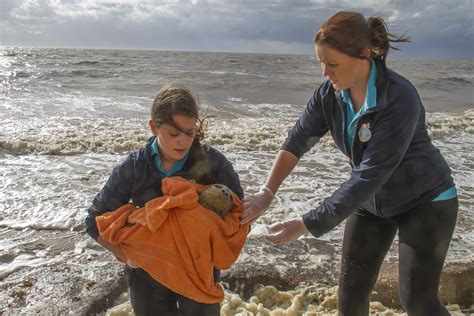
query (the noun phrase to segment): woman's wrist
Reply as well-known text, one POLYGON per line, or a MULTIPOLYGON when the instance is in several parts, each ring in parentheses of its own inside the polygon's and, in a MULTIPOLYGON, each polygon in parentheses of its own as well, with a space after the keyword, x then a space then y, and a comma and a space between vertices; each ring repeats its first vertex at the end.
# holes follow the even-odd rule
POLYGON ((304 221, 302 217, 301 218, 301 223, 304 237, 305 236, 307 236, 311 234, 306 226, 304 221))
POLYGON ((275 194, 268 186, 264 185, 259 189, 262 191, 267 193, 271 196, 272 200, 274 199, 275 195, 275 194))

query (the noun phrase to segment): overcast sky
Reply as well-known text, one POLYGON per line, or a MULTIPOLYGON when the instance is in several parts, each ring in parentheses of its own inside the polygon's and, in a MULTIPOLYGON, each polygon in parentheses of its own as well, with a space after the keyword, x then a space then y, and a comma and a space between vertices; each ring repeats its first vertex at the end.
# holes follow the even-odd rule
POLYGON ((406 58, 474 59, 474 0, 279 0, 273 1, 263 0, 53 0, 0 0, 0 46, 52 47, 117 48, 146 49, 251 52, 313 54, 312 38, 317 27, 338 10, 356 10, 367 16, 380 16, 385 18, 391 32, 401 34, 405 32, 412 37, 412 43, 400 44, 401 52, 394 52, 392 56, 406 58))

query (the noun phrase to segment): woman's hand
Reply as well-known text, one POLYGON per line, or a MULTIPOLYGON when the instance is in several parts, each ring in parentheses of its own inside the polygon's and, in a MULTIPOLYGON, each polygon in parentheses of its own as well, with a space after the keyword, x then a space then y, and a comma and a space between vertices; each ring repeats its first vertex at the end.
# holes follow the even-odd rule
POLYGON ((242 213, 240 223, 243 224, 248 223, 252 223, 267 210, 274 198, 274 194, 269 188, 264 186, 260 190, 259 192, 253 195, 246 196, 242 201, 244 209, 242 213))
POLYGON ((271 226, 270 225, 269 233, 271 234, 265 235, 265 239, 275 244, 287 244, 293 242, 298 239, 301 235, 309 233, 304 223, 302 218, 296 218, 284 221, 271 226))
POLYGON ((116 259, 120 262, 125 263, 127 263, 128 260, 125 254, 119 245, 115 245, 110 243, 105 240, 99 235, 97 242, 113 254, 116 259))

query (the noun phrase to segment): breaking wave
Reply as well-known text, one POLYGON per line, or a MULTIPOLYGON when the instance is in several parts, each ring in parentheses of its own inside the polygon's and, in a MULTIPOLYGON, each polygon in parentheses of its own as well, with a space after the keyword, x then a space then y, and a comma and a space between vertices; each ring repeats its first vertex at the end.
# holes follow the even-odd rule
MULTIPOLYGON (((87 120, 76 118, 67 118, 57 117, 49 121, 56 123, 52 126, 48 125, 39 118, 28 123, 10 120, 4 123, 4 130, 0 135, 0 149, 11 153, 20 154, 71 155, 86 153, 102 153, 121 154, 135 150, 144 145, 151 135, 144 120, 116 119, 87 120)), ((276 121, 271 121, 267 118, 246 118, 245 120, 241 119, 218 120, 210 122, 204 142, 225 149, 229 147, 234 150, 253 151, 277 151, 287 136, 287 132, 295 123, 293 118, 276 121)), ((429 133, 433 138, 448 136, 454 133, 474 133, 474 110, 468 110, 460 114, 428 113, 427 122, 429 133)), ((315 149, 335 146, 330 136, 324 136, 315 149)))

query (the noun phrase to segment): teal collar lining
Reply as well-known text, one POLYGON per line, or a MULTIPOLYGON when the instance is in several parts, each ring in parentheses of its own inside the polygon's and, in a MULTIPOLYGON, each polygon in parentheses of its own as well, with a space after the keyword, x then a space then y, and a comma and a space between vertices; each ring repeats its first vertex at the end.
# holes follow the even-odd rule
POLYGON ((163 169, 159 151, 158 146, 158 138, 155 138, 152 143, 151 146, 151 155, 154 162, 161 175, 164 177, 169 177, 178 172, 182 169, 188 158, 189 154, 188 152, 182 159, 181 159, 177 161, 176 162, 170 169, 166 170, 163 169))

